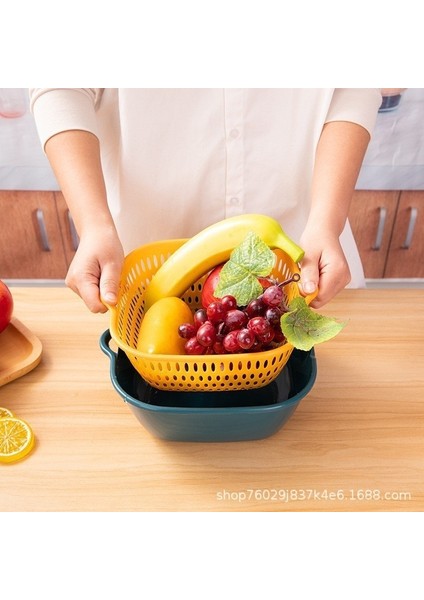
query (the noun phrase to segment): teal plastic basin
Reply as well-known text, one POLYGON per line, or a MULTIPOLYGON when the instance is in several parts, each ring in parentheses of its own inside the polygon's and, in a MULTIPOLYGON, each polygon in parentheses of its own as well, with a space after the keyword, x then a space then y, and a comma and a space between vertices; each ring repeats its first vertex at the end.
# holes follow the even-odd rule
POLYGON ((164 440, 192 442, 221 442, 255 440, 268 437, 279 431, 292 415, 301 401, 310 391, 315 383, 317 371, 314 351, 306 352, 294 350, 287 364, 278 377, 271 383, 259 389, 240 391, 192 392, 160 391, 147 384, 132 366, 124 352, 120 350, 116 352, 110 348, 111 333, 107 329, 100 338, 100 347, 110 359, 110 374, 112 385, 127 404, 140 423, 154 436, 164 440))

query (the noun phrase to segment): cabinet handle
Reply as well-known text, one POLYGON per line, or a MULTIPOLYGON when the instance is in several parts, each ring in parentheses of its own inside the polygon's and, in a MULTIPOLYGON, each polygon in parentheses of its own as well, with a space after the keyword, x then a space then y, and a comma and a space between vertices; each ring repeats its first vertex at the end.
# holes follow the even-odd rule
POLYGON ((36 211, 36 217, 39 229, 41 239, 42 249, 47 252, 51 251, 51 249, 47 233, 46 225, 45 223, 43 210, 39 208, 36 211))
POLYGON ((73 248, 76 251, 78 247, 79 243, 79 237, 77 233, 75 225, 70 212, 71 211, 67 210, 67 215, 69 226, 70 232, 73 248))
POLYGON ((418 209, 415 207, 410 207, 410 217, 407 231, 404 243, 401 247, 403 249, 409 249, 411 245, 417 219, 418 213, 418 209))
POLYGON ((384 207, 379 207, 379 219, 376 236, 374 244, 371 249, 377 251, 381 249, 381 248, 387 215, 387 209, 384 207))

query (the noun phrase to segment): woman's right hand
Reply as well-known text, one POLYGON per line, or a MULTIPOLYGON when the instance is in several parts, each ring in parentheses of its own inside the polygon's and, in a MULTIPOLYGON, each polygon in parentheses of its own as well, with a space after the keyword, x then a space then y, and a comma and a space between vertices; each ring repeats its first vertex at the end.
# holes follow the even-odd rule
POLYGON ((114 305, 117 301, 118 288, 124 257, 123 249, 114 227, 110 227, 105 230, 90 231, 81 236, 79 245, 66 277, 66 285, 79 295, 93 313, 106 312, 107 308, 104 303, 114 305))

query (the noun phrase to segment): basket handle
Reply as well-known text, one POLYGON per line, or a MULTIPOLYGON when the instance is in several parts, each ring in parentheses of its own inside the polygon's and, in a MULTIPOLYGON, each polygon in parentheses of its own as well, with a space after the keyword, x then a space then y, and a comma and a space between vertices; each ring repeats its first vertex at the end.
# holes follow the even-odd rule
POLYGON ((101 335, 99 343, 102 350, 110 359, 111 363, 111 371, 115 371, 115 366, 117 355, 110 347, 109 344, 111 340, 111 334, 109 328, 101 335))
POLYGON ((112 315, 113 318, 115 311, 116 313, 116 306, 108 303, 101 297, 100 300, 112 315))
POLYGON ((304 297, 307 304, 309 307, 309 305, 317 296, 319 291, 318 288, 315 291, 309 294, 308 294, 304 297))

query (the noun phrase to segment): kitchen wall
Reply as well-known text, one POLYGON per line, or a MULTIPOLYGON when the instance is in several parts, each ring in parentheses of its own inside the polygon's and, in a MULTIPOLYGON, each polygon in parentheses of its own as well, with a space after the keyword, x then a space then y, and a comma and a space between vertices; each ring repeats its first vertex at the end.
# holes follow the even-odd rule
POLYGON ((48 162, 41 147, 33 118, 29 110, 29 101, 27 88, 0 88, 0 190, 59 190, 58 185, 48 162))

